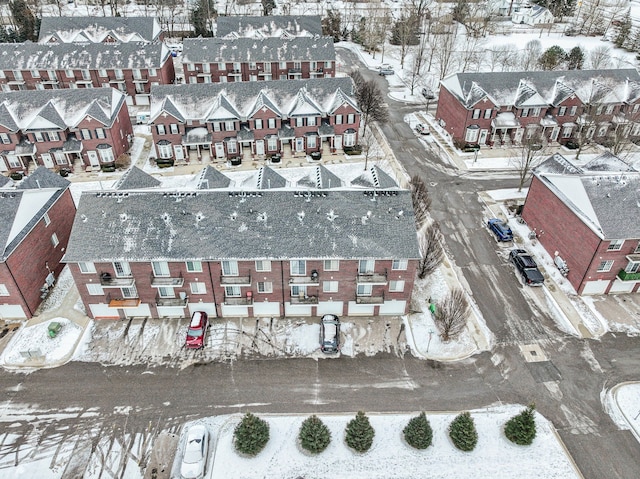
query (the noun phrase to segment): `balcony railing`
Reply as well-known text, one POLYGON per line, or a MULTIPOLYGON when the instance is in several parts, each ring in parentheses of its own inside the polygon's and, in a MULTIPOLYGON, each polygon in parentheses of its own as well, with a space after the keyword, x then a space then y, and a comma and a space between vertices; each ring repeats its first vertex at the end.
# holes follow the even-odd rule
POLYGON ((224 304, 227 305, 252 305, 253 301, 252 297, 225 297, 224 300, 224 304))
POLYGON ((131 275, 123 277, 113 277, 110 273, 104 272, 100 274, 100 285, 104 288, 110 288, 131 287, 135 285, 135 279, 131 275))
POLYGON ((380 294, 382 295, 372 296, 364 296, 356 295, 356 303, 359 304, 380 304, 384 303, 384 294, 380 294))
POLYGON ((292 277, 288 280, 290 285, 303 285, 318 286, 320 282, 318 273, 316 272, 311 274, 311 276, 302 276, 292 277))
POLYGON ((383 273, 358 273, 357 278, 357 283, 375 285, 387 285, 387 273, 386 271, 383 273))
POLYGON ((180 275, 176 277, 163 277, 151 276, 151 287, 182 287, 184 284, 184 279, 181 272, 180 275))
POLYGON ((220 280, 220 285, 251 285, 251 275, 245 276, 229 276, 221 275, 220 280))
POLYGON ((155 301, 157 306, 172 306, 183 307, 188 304, 188 296, 185 295, 183 299, 182 297, 176 298, 166 298, 156 295, 155 301))
POLYGON ((640 281, 640 272, 633 273, 627 272, 623 269, 621 269, 618 274, 617 277, 623 281, 640 281))
POLYGON ((106 300, 108 307, 113 308, 127 308, 138 307, 140 304, 140 298, 128 298, 114 297, 113 298, 111 294, 107 294, 106 300))
POLYGON ((316 296, 292 296, 290 300, 291 305, 292 304, 318 304, 318 297, 316 296))

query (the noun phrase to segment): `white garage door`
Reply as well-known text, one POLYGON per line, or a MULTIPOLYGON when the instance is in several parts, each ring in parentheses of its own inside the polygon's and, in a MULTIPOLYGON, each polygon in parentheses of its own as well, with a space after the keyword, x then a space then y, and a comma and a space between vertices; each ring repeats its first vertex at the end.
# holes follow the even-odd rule
POLYGON ((248 306, 240 305, 229 305, 221 304, 221 313, 223 317, 248 317, 248 306))
POLYGON ((304 305, 285 303, 285 316, 311 316, 312 312, 312 305, 304 305))
POLYGON ((334 314, 340 316, 343 314, 343 303, 334 301, 328 301, 326 302, 319 302, 317 309, 317 315, 320 316, 327 314, 334 314))
POLYGON ((15 318, 26 319, 26 315, 21 305, 0 305, 0 317, 7 318, 15 318))
POLYGON ((588 295, 589 294, 604 294, 605 291, 609 284, 609 280, 598 280, 596 281, 590 281, 586 282, 584 289, 582 294, 588 295))
POLYGON ((149 105, 150 103, 149 95, 136 95, 135 99, 136 105, 149 105))
POLYGON ((388 301, 381 305, 380 304, 379 313, 381 315, 401 315, 405 314, 406 301, 388 301))
POLYGON ((363 304, 358 304, 355 302, 349 302, 349 306, 348 315, 351 316, 373 316, 374 310, 375 305, 363 304))
POLYGON ((89 304, 92 315, 94 319, 120 319, 117 308, 111 308, 106 304, 89 304))
POLYGON ((203 311, 207 313, 209 317, 216 317, 217 315, 215 305, 215 303, 190 303, 189 308, 190 316, 196 311, 203 311))
POLYGON ((632 292, 637 283, 638 282, 632 281, 623 281, 616 279, 611 286, 610 293, 628 293, 632 292))
POLYGON ((151 314, 149 304, 144 303, 134 308, 122 308, 126 317, 151 317, 151 314))
POLYGON ((260 302, 253 304, 253 313, 256 317, 260 316, 275 317, 280 317, 280 303, 274 302, 260 302))
POLYGON ((162 318, 165 317, 185 317, 185 308, 181 307, 176 307, 158 306, 157 309, 158 313, 158 317, 162 318))

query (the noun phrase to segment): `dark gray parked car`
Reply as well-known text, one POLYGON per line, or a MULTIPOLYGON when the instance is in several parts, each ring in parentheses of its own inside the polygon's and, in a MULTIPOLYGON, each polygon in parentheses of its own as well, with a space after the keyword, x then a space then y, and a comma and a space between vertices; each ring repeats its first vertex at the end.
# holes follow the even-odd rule
POLYGON ((338 316, 331 314, 327 314, 322 317, 320 327, 320 347, 322 352, 327 353, 336 353, 339 351, 340 331, 340 322, 338 316))

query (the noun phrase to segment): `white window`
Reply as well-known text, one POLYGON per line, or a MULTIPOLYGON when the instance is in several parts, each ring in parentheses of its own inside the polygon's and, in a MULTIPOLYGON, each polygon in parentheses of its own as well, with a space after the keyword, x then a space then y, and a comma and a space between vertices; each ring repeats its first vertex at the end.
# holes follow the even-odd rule
POLYGON ((273 136, 272 136, 267 139, 267 145, 268 151, 277 151, 277 137, 273 136))
POLYGON ((5 284, 0 284, 0 296, 9 296, 9 292, 8 289, 5 284))
POLYGON ((114 262, 113 265, 115 272, 117 277, 126 277, 131 276, 131 272, 130 268, 129 263, 125 262, 114 262))
POLYGON ((316 138, 318 138, 314 135, 312 135, 307 137, 307 147, 310 148, 315 148, 316 146, 316 138))
POLYGON ((152 267, 154 274, 155 277, 166 277, 170 276, 169 267, 168 262, 164 261, 156 261, 152 262, 152 267))
POLYGON ((607 251, 617 251, 621 250, 624 242, 624 240, 620 239, 616 239, 618 240, 611 240, 607 248, 607 251))
POLYGON ((274 118, 269 118, 268 121, 268 128, 271 129, 275 129, 276 127, 276 119, 274 118))
POLYGON ((92 273, 96 273, 96 271, 95 266, 93 262, 79 262, 78 265, 79 268, 81 273, 85 274, 92 273))
POLYGON ((264 282, 258 282, 257 285, 257 289, 258 293, 272 293, 273 291, 273 287, 272 282, 266 281, 262 281, 264 282))
POLYGON ((603 111, 604 107, 603 105, 599 105, 596 109, 596 115, 601 115, 603 111))
POLYGON ((4 144, 10 144, 11 142, 9 135, 6 133, 0 133, 0 141, 4 144))
POLYGON ((541 108, 539 107, 535 107, 534 109, 533 107, 532 116, 534 117, 538 117, 540 116, 541 108))
POLYGON ((375 260, 360 260, 359 262, 358 273, 361 274, 371 274, 374 272, 375 268, 375 260))
POLYGON ((173 287, 163 286, 158 288, 158 293, 159 297, 164 298, 175 298, 175 294, 174 289, 173 287))
POLYGON ((316 126, 316 117, 312 116, 311 117, 307 117, 307 126, 316 126))
POLYGON ((101 285, 97 284, 89 283, 90 284, 86 284, 87 290, 90 296, 91 295, 104 295, 104 291, 101 285))
POLYGON ((566 110, 567 110, 566 106, 560 106, 558 112, 558 116, 564 116, 566 114, 566 110))
POLYGON ((338 292, 338 281, 332 281, 323 281, 323 292, 328 293, 334 293, 338 292))
POLYGON ((47 132, 47 134, 49 141, 58 141, 60 140, 60 136, 58 132, 56 131, 49 131, 51 132, 47 132))
POLYGON ((91 131, 88 129, 84 128, 80 130, 80 131, 82 139, 87 140, 91 139, 92 138, 91 131))
POLYGON ((112 147, 108 147, 110 148, 100 148, 97 150, 101 158, 101 161, 104 163, 114 162, 115 160, 112 147))
POLYGON ((477 142, 479 132, 479 128, 467 128, 465 135, 465 141, 468 142, 473 143, 477 142))
POLYGON ((233 65, 233 69, 238 72, 241 70, 241 63, 239 62, 234 62, 233 65))
POLYGON ((34 132, 34 137, 36 142, 43 142, 44 140, 43 133, 41 132, 34 132))
POLYGON ((179 129, 177 124, 170 124, 170 130, 171 134, 179 134, 179 129))
POLYGON ((335 115, 335 124, 342 124, 343 122, 343 116, 341 115, 335 115))
POLYGON ((279 62, 279 69, 286 69, 287 67, 287 62, 279 62))
POLYGON ((350 124, 354 124, 355 122, 355 114, 353 113, 351 113, 347 115, 347 123, 350 124))
POLYGON ((570 116, 575 116, 577 112, 577 106, 572 106, 570 109, 570 116))
POLYGON ((258 272, 270 272, 271 270, 271 261, 269 260, 256 260, 255 263, 255 270, 258 272))
POLYGON ((116 79, 124 79, 124 75, 122 70, 120 69, 115 69, 114 71, 116 79))
POLYGON ((96 134, 96 138, 102 139, 106 138, 105 130, 102 128, 96 128, 95 132, 96 134))
POLYGON ((640 241, 636 246, 635 251, 634 249, 634 254, 640 253, 640 241))
POLYGON ((296 297, 303 298, 307 296, 307 291, 306 286, 302 285, 296 285, 291 287, 291 296, 296 297))
POLYGON ((225 286, 225 296, 228 297, 240 297, 241 295, 241 290, 240 286, 225 286))
POLYGON ((614 109, 615 105, 608 105, 606 109, 606 114, 610 115, 613 114, 614 109))
POLYGON ((0 78, 5 79, 6 77, 6 76, 3 70, 0 70, 0 78))
POLYGON ((233 121, 225 121, 224 123, 225 127, 225 131, 235 131, 235 122, 233 121))
POLYGON ((33 79, 34 78, 40 78, 40 74, 39 70, 35 69, 36 70, 31 70, 30 73, 33 79))
POLYGON ((186 268, 188 272, 202 272, 202 265, 201 261, 187 261, 186 264, 186 268))
POLYGON ((43 221, 44 219, 45 226, 48 226, 51 222, 49 215, 45 212, 43 216, 43 221))
POLYGON ((13 72, 15 81, 16 80, 23 80, 23 78, 22 71, 18 70, 14 70, 13 72))
POLYGON ((255 129, 258 130, 263 129, 263 120, 261 119, 255 119, 255 129))
POLYGON ((521 117, 528 117, 529 113, 529 108, 523 108, 521 112, 521 117))
POLYGON ((159 125, 156 125, 157 134, 160 135, 165 135, 166 133, 165 125, 161 124, 157 124, 159 125))
POLYGON ((222 268, 222 272, 223 276, 238 276, 239 273, 237 261, 233 260, 225 260, 221 262, 222 268))
POLYGON ((405 281, 403 280, 390 280, 389 283, 389 291, 392 292, 403 292, 404 290, 405 281))
POLYGON ((149 68, 148 71, 148 76, 150 77, 157 76, 157 69, 155 68, 149 68))
POLYGON ((218 65, 218 70, 222 71, 226 70, 226 63, 222 62, 219 62, 218 65))
POLYGON ((597 272, 608 272, 611 270, 614 263, 614 260, 604 260, 606 261, 601 261, 600 265, 598 267, 597 272))
POLYGON ((257 69, 257 65, 256 62, 249 62, 249 69, 251 70, 255 70, 257 69))
POLYGON ((202 282, 191 282, 190 285, 190 289, 191 293, 195 295, 200 294, 206 294, 206 284, 202 282))
POLYGON ((295 118, 295 126, 298 127, 303 127, 304 125, 304 118, 302 117, 299 117, 295 118))
POLYGON ((331 61, 325 61, 324 66, 326 68, 331 68, 332 64, 331 61))
POLYGON ((229 154, 233 154, 237 153, 237 142, 234 140, 229 140, 227 143, 227 151, 229 154))
POLYGON ((324 260, 324 270, 327 271, 338 271, 339 269, 339 260, 324 260))
POLYGON ((400 259, 402 260, 393 260, 392 265, 392 270, 406 270, 408 265, 408 260, 404 259, 400 259))
POLYGON ((107 71, 106 69, 98 69, 98 75, 101 77, 106 78, 108 76, 107 71))
POLYGON ((371 296, 372 294, 372 285, 359 284, 357 287, 357 295, 360 296, 371 296))
POLYGON ((564 138, 568 138, 571 136, 572 130, 572 126, 563 126, 562 131, 562 137, 564 138))
POLYGON ((479 109, 474 109, 472 114, 472 118, 475 119, 476 119, 480 118, 481 112, 481 110, 479 109))
POLYGON ((304 276, 306 273, 306 261, 304 260, 291 260, 290 263, 290 274, 293 276, 304 276))
POLYGON ((74 73, 72 69, 67 69, 66 68, 65 73, 68 78, 74 78, 74 73))
POLYGON ((492 109, 486 109, 484 113, 484 119, 490 119, 492 114, 492 109))
POLYGON ((58 246, 59 242, 58 238, 56 234, 57 233, 53 233, 51 237, 51 243, 54 247, 54 248, 58 246))
POLYGON ((89 80, 91 79, 89 70, 87 69, 82 69, 81 72, 83 80, 89 80))
POLYGON ((130 286, 132 287, 127 287, 121 288, 121 293, 123 298, 138 298, 138 295, 137 290, 135 286, 130 286))
POLYGON ((355 146, 356 135, 355 131, 354 133, 346 133, 346 131, 343 137, 343 146, 349 147, 351 146, 355 146))
POLYGON ((158 153, 160 158, 163 159, 167 159, 172 158, 172 151, 171 144, 159 144, 157 145, 158 149, 158 153))
POLYGON ((598 128, 597 136, 600 137, 605 136, 607 132, 608 128, 608 125, 603 125, 598 128))

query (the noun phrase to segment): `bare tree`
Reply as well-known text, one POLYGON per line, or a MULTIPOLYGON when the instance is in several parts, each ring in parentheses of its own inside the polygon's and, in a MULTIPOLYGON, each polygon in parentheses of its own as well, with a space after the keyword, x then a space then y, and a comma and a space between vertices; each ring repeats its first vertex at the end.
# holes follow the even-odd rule
POLYGON ((591 69, 595 70, 608 68, 610 65, 611 52, 611 48, 603 45, 595 48, 589 53, 589 58, 591 69))
POLYGON ((456 27, 454 27, 453 32, 434 35, 431 38, 431 47, 433 51, 434 57, 439 69, 439 79, 441 80, 454 69, 454 53, 456 42, 456 27))
POLYGON ((510 159, 510 163, 519 176, 519 184, 518 191, 521 191, 525 184, 531 177, 533 168, 539 165, 549 154, 548 150, 545 147, 543 139, 540 134, 539 130, 530 130, 526 132, 520 146, 516 151, 515 155, 510 159))
POLYGON ((538 65, 538 60, 542 53, 542 46, 540 40, 530 40, 525 46, 522 56, 521 61, 523 71, 530 71, 535 69, 538 65))
POLYGON ((518 51, 514 44, 502 44, 493 46, 488 52, 490 71, 497 71, 500 66, 502 71, 513 71, 517 64, 518 60, 518 51))
POLYGON ((415 175, 411 178, 410 185, 411 183, 412 198, 414 213, 416 220, 418 230, 425 224, 432 201, 425 183, 419 175, 415 175))
POLYGON ((484 45, 485 41, 481 38, 467 35, 465 38, 464 45, 459 57, 459 66, 458 70, 461 72, 478 71, 481 63, 482 57, 484 54, 484 45))
POLYGON ((441 339, 446 342, 459 336, 465 327, 470 308, 465 293, 459 288, 455 288, 448 293, 442 300, 438 301, 435 313, 435 322, 436 326, 440 332, 441 339))
POLYGON ((427 276, 435 271, 442 262, 444 258, 444 251, 442 245, 442 235, 439 227, 436 222, 432 222, 424 229, 424 234, 420 239, 420 243, 422 255, 418 267, 418 278, 423 279, 427 276))

